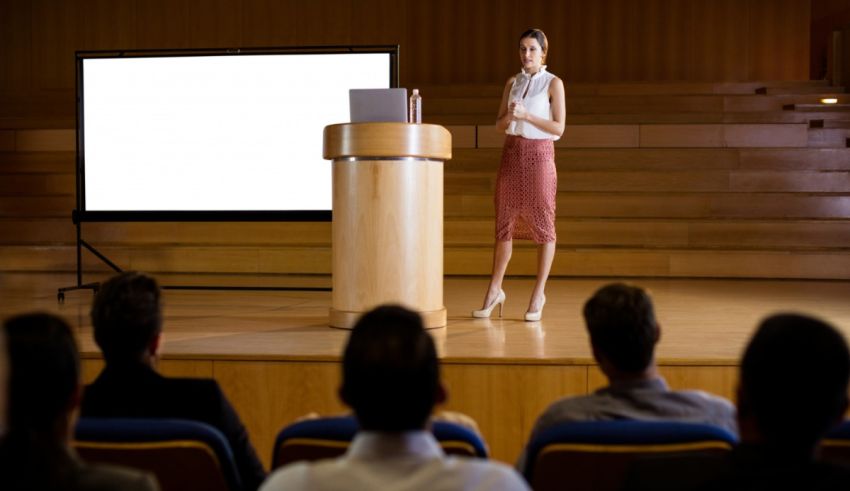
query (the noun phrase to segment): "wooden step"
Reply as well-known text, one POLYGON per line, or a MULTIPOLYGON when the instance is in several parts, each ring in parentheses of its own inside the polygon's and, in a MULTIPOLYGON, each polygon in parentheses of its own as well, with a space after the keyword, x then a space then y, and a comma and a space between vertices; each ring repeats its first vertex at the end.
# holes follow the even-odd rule
POLYGON ((808 146, 816 148, 845 148, 850 147, 850 130, 841 128, 834 129, 820 128, 808 129, 808 146))
MULTIPOLYGON (((801 252, 682 250, 675 249, 641 250, 617 248, 603 249, 558 247, 551 274, 558 276, 667 277, 800 278, 850 280, 850 254, 829 252, 801 252)), ((191 247, 109 248, 99 249, 123 268, 147 271, 151 273, 252 274, 330 274, 330 248, 207 248, 191 247)), ((15 272, 33 271, 70 272, 76 268, 74 247, 68 246, 44 247, 8 246, 0 249, 0 271, 15 272)), ((472 246, 468 247, 448 247, 445 251, 445 275, 489 275, 492 262, 492 246, 472 246)), ((508 271, 508 275, 534 275, 536 270, 536 246, 526 241, 517 241, 508 271)), ((84 271, 104 273, 109 269, 88 255, 84 261, 84 271)))
MULTIPOLYGON (((694 248, 782 250, 842 249, 850 248, 850 220, 757 220, 667 219, 621 219, 557 218, 556 225, 559 246, 570 247, 694 248)), ((123 246, 137 247, 150 246, 193 246, 204 247, 249 246, 286 247, 331 246, 330 223, 114 223, 86 223, 83 228, 84 240, 98 247, 123 246)), ((0 219, 0 230, 7 232, 0 236, 0 245, 31 245, 42 246, 75 244, 75 230, 70 219, 44 218, 35 220, 0 219)), ((487 245, 493 243, 494 223, 492 218, 450 218, 444 224, 445 246, 487 245)))
MULTIPOLYGON (((836 112, 843 113, 850 112, 850 103, 824 104, 817 101, 814 101, 810 103, 793 103, 784 105, 783 109, 787 111, 797 111, 821 113, 831 113, 836 112)), ((850 99, 849 97, 839 98, 839 101, 850 99)))
MULTIPOLYGON (((565 121, 567 125, 642 124, 666 124, 670 123, 687 124, 745 123, 754 124, 809 123, 813 120, 843 120, 850 117, 850 111, 832 112, 774 111, 756 112, 696 113, 667 113, 607 114, 567 114, 565 121)), ((494 123, 495 117, 492 111, 479 114, 445 114, 439 115, 425 114, 425 119, 428 123, 444 125, 477 125, 488 126, 494 123)))
POLYGON ((76 145, 76 132, 72 129, 5 129, 0 131, 0 152, 60 152, 75 151, 76 145))
POLYGON ((9 196, 0 196, 0 217, 42 217, 46 216, 57 217, 66 217, 70 220, 72 210, 75 208, 76 198, 72 190, 64 194, 44 195, 33 195, 33 194, 9 196))
POLYGON ((65 194, 74 192, 76 180, 74 173, 12 173, 10 174, 0 174, 0 196, 43 195, 65 194))
MULTIPOLYGON (((764 218, 768 219, 783 218, 815 219, 850 218, 850 196, 845 194, 835 195, 813 195, 794 193, 674 193, 651 194, 647 193, 568 193, 560 192, 557 196, 557 217, 596 218, 764 218)), ((474 194, 466 193, 461 195, 446 195, 444 204, 446 217, 477 217, 494 216, 493 194, 489 193, 474 194)))
POLYGON ((820 94, 825 92, 834 93, 842 93, 846 91, 845 87, 835 86, 810 85, 806 86, 780 86, 764 87, 756 91, 757 94, 776 95, 799 94, 820 94))
MULTIPOLYGON (((701 170, 740 169, 745 170, 850 170, 850 148, 716 148, 611 148, 556 148, 555 160, 559 172, 574 170, 686 170, 690 169, 701 170)), ((453 149, 453 158, 444 165, 447 176, 457 172, 496 172, 499 166, 502 152, 501 148, 480 148, 476 149, 453 149)))
POLYGON ((63 173, 71 173, 75 172, 76 166, 76 158, 74 152, 0 152, 0 174, 15 173, 35 173, 40 172, 63 173))
MULTIPOLYGON (((662 82, 612 83, 566 83, 565 88, 568 95, 670 95, 755 94, 757 90, 763 88, 768 90, 783 89, 802 91, 834 91, 826 80, 804 80, 802 81, 763 81, 741 82, 662 82)), ((420 91, 426 97, 500 97, 505 84, 453 84, 448 85, 420 86, 420 91)))
MULTIPOLYGON (((637 148, 666 147, 670 148, 719 147, 807 147, 809 142, 808 126, 803 124, 681 124, 679 125, 588 125, 566 126, 563 136, 555 143, 555 147, 582 148, 637 148)), ((477 143, 479 148, 501 147, 504 139, 504 134, 497 131, 495 126, 478 126, 477 143)))
MULTIPOLYGON (((850 172, 844 171, 750 171, 700 170, 684 170, 642 171, 565 171, 559 173, 558 190, 568 192, 638 192, 653 193, 676 192, 694 193, 719 192, 774 193, 778 192, 811 193, 850 193, 850 172)), ((460 194, 466 191, 494 192, 497 174, 490 172, 452 172, 446 176, 445 190, 450 194, 460 194)))

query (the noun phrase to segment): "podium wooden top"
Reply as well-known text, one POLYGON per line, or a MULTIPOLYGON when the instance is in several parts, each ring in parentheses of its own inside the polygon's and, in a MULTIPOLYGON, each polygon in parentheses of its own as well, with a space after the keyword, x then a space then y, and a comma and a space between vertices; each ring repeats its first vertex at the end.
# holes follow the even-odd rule
POLYGON ((325 127, 323 153, 324 159, 335 159, 347 157, 358 157, 362 158, 375 157, 416 157, 443 160, 451 159, 451 133, 440 125, 381 122, 383 123, 354 123, 330 125, 325 127))

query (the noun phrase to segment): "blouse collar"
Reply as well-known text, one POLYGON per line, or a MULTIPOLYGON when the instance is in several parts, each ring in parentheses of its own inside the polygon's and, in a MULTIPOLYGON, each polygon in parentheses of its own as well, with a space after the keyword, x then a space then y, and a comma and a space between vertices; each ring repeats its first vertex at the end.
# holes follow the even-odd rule
POLYGON ((541 65, 541 66, 538 71, 534 74, 529 74, 523 67, 521 70, 521 74, 522 78, 527 79, 531 79, 545 72, 547 67, 547 65, 541 65))

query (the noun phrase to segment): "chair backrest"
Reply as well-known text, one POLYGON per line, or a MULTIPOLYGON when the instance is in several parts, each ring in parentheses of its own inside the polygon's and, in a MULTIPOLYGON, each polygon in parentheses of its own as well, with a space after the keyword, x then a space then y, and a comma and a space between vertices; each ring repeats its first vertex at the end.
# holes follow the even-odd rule
POLYGON ((846 420, 838 426, 830 431, 821 441, 819 455, 821 460, 830 462, 846 466, 850 466, 850 420, 846 420))
POLYGON ((591 421, 560 424, 546 430, 529 443, 525 476, 535 491, 560 489, 605 491, 621 489, 629 466, 635 459, 647 456, 693 454, 711 454, 731 451, 736 442, 736 437, 724 429, 710 425, 678 422, 614 421, 591 421))
MULTIPOLYGON (((339 457, 345 453, 359 428, 356 419, 351 416, 310 419, 294 423, 282 429, 277 435, 272 460, 272 469, 297 461, 312 461, 322 459, 339 457)), ((437 421, 432 424, 431 430, 443 449, 447 454, 474 457, 487 458, 486 446, 477 434, 464 426, 452 422, 437 421)))
POLYGON ((221 432, 208 424, 194 421, 157 419, 89 418, 81 418, 77 424, 73 446, 85 461, 115 464, 146 470, 156 475, 162 491, 184 491, 195 490, 218 491, 240 491, 242 487, 229 444, 221 432))

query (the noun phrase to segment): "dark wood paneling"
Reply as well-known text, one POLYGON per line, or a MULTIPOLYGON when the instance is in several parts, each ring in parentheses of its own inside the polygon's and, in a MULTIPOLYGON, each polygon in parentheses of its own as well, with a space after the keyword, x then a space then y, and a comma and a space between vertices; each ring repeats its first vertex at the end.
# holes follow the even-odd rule
POLYGON ((241 4, 242 0, 190 0, 188 5, 187 32, 189 45, 193 47, 239 47, 242 43, 242 32, 243 26, 241 18, 242 14, 241 4))
POLYGON ((297 11, 298 0, 241 0, 242 46, 290 46, 296 44, 296 27, 299 22, 297 11))
POLYGON ((137 47, 144 49, 169 48, 190 48, 188 30, 189 0, 140 0, 137 5, 136 29, 137 33, 137 47))
MULTIPOLYGON (((516 46, 518 34, 530 27, 542 28, 550 38, 549 69, 568 82, 677 81, 720 81, 805 79, 808 72, 809 25, 813 4, 808 0, 569 0, 554 2, 547 0, 432 0, 424 3, 407 0, 319 0, 307 3, 290 0, 26 0, 10 0, 0 3, 0 95, 37 115, 42 109, 34 100, 47 94, 59 94, 72 102, 74 81, 73 52, 82 49, 153 48, 357 44, 401 44, 401 84, 412 86, 451 84, 500 84, 518 68, 516 46)), ((820 17, 833 10, 819 8, 820 17)))
POLYGON ((354 27, 351 22, 352 0, 312 0, 308 2, 298 2, 297 7, 296 44, 304 46, 313 45, 345 45, 351 43, 351 32, 354 27))
POLYGON ((31 69, 33 58, 31 28, 32 22, 32 11, 29 0, 0 1, 0 90, 5 94, 19 94, 26 93, 32 84, 31 69))

